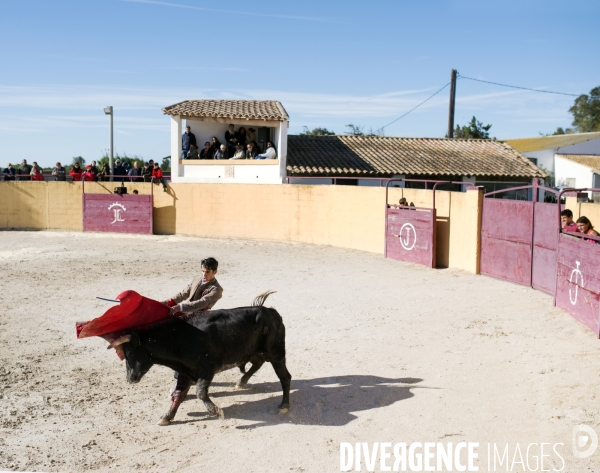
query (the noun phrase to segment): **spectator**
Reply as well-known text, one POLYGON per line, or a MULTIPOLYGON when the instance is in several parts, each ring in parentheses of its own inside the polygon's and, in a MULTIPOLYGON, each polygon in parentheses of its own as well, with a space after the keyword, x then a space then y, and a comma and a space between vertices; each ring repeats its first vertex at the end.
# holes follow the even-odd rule
POLYGON ((140 194, 139 193, 138 190, 133 190, 133 194, 136 195, 140 194))
POLYGON ((32 168, 30 173, 32 182, 33 181, 44 181, 43 172, 43 171, 34 160, 32 168))
POLYGON ((254 149, 258 155, 259 154, 262 152, 262 148, 260 147, 256 141, 252 141, 251 143, 253 144, 254 149))
POLYGON ((153 169, 150 164, 150 162, 146 162, 148 163, 145 163, 141 173, 144 182, 151 182, 152 178, 152 173, 153 169))
POLYGON ((241 148, 244 149, 247 141, 247 135, 246 131, 244 127, 240 127, 236 135, 237 140, 237 144, 239 144, 243 147, 241 148))
POLYGON ((16 172, 11 163, 8 163, 7 167, 3 171, 3 180, 6 181, 14 181, 16 172))
POLYGON ((71 169, 69 175, 72 177, 73 181, 81 181, 83 171, 82 170, 79 163, 77 162, 76 162, 71 169))
POLYGON ((211 154, 210 159, 215 159, 215 156, 216 152, 220 150, 221 143, 220 142, 217 138, 218 137, 213 136, 211 140, 212 141, 211 146, 211 154))
POLYGON ((271 141, 267 141, 267 148, 264 154, 258 154, 255 159, 276 159, 277 156, 275 147, 271 141))
POLYGON ((115 163, 114 170, 113 172, 114 176, 126 176, 127 174, 126 170, 123 167, 120 160, 118 158, 115 163))
POLYGON ((97 181, 99 172, 97 166, 97 164, 95 160, 93 160, 91 164, 91 172, 93 173, 94 177, 94 181, 97 181))
POLYGON ((166 192, 167 190, 167 186, 164 180, 163 175, 158 163, 154 163, 154 167, 152 170, 152 177, 154 178, 154 182, 160 182, 163 186, 163 191, 166 192))
POLYGON ((560 212, 561 219, 561 223, 565 232, 578 232, 577 224, 573 220, 573 212, 569 209, 565 209, 560 212))
POLYGON ((210 142, 206 142, 204 146, 204 148, 200 153, 200 159, 211 159, 213 158, 213 154, 211 150, 212 150, 210 142))
POLYGON ((127 175, 128 175, 129 171, 131 168, 131 166, 129 162, 128 161, 124 161, 122 164, 123 167, 127 175))
POLYGON ((110 172, 110 168, 108 163, 104 163, 98 175, 99 180, 104 182, 109 181, 110 172))
POLYGON ((225 139, 228 153, 231 155, 235 152, 235 144, 236 146, 238 140, 237 139, 236 134, 234 130, 234 125, 230 123, 228 131, 225 132, 225 139))
POLYGON ((128 171, 128 175, 131 179, 132 182, 141 182, 142 180, 142 170, 139 166, 139 162, 135 160, 133 167, 128 171))
POLYGON ((187 154, 187 159, 197 159, 199 158, 198 149, 194 144, 190 144, 190 149, 187 154))
POLYGON ((151 158, 148 162, 150 166, 151 171, 152 170, 154 166, 154 162, 151 158))
POLYGON ((232 158, 229 159, 246 159, 245 157, 245 153, 243 149, 241 144, 238 143, 235 148, 235 152, 232 158))
POLYGON ((96 175, 92 172, 91 167, 92 169, 92 164, 87 164, 86 167, 85 171, 83 172, 81 177, 83 181, 90 182, 92 182, 96 180, 96 175))
POLYGON ((227 159, 229 158, 229 154, 227 150, 227 147, 223 144, 221 144, 219 150, 215 153, 214 158, 216 160, 223 159, 227 159))
POLYGON ((256 136, 255 131, 253 128, 249 128, 246 134, 246 143, 249 143, 256 142, 256 136))
POLYGON ((24 159, 21 164, 21 166, 18 174, 20 175, 19 181, 20 180, 24 180, 28 181, 31 179, 30 176, 32 168, 31 166, 27 164, 27 160, 24 159))
POLYGON ((246 159, 255 159, 258 153, 257 152, 255 148, 253 143, 248 143, 247 146, 246 155, 246 159))
POLYGON ((181 158, 186 159, 188 152, 191 148, 191 145, 194 145, 197 149, 197 144, 195 135, 191 131, 190 126, 186 126, 184 134, 182 136, 182 154, 181 158))
MULTIPOLYGON (((588 218, 582 215, 577 221, 578 232, 587 235, 597 236, 596 237, 600 236, 594 229, 592 224, 588 218)), ((588 240, 589 242, 600 244, 599 242, 592 240, 588 240)))
POLYGON ((399 201, 399 206, 402 207, 408 207, 408 202, 406 198, 402 197, 399 201))
POLYGON ((56 181, 66 181, 66 169, 62 166, 60 162, 56 162, 56 166, 52 171, 52 176, 54 176, 56 181))

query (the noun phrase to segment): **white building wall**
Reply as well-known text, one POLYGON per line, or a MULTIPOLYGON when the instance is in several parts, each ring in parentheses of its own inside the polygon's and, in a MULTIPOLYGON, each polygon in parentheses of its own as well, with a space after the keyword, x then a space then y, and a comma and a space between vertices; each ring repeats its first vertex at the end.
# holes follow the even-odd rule
POLYGON ((525 157, 537 159, 537 166, 542 168, 547 171, 554 172, 554 157, 556 152, 553 148, 548 150, 545 150, 528 152, 522 153, 525 157))
POLYGON ((579 188, 591 188, 593 185, 593 172, 590 168, 566 159, 556 156, 556 185, 562 187, 567 185, 579 188), (567 181, 567 179, 575 179, 574 183, 571 181, 567 181))

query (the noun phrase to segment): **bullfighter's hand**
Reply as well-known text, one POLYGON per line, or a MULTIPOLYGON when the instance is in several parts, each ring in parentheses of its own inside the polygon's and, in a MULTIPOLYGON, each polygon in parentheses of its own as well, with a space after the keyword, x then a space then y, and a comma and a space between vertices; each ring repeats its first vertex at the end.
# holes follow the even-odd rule
POLYGON ((174 316, 176 313, 180 312, 179 305, 176 305, 170 308, 170 315, 174 316))

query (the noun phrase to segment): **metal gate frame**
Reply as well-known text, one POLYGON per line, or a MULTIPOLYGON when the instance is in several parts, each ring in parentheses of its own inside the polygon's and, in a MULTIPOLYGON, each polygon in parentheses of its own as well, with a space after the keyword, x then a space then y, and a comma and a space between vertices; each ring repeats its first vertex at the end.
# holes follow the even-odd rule
POLYGON ((555 219, 551 217, 555 204, 561 210, 560 199, 555 203, 538 202, 539 194, 541 190, 555 194, 559 194, 557 190, 544 186, 536 177, 531 185, 521 186, 486 193, 483 200, 480 257, 480 274, 535 288, 549 294, 553 294, 556 282, 554 271, 547 271, 555 268, 558 242, 558 231, 555 226, 555 219), (490 196, 512 191, 532 189, 533 197, 531 201, 486 199, 490 196), (505 207, 511 217, 509 221, 494 219, 488 222, 486 208, 490 211, 492 205, 500 208, 505 207), (496 260, 492 260, 494 251, 497 251, 496 260), (491 225, 489 235, 487 225, 491 225), (521 221, 516 220, 520 214, 521 221))
POLYGON ((471 187, 476 187, 472 182, 405 179, 389 179, 386 184, 384 257, 403 261, 417 263, 432 268, 436 268, 436 221, 435 192, 438 185, 456 184, 471 187), (391 182, 416 182, 425 184, 425 189, 428 190, 428 184, 433 182, 433 199, 431 208, 421 207, 401 207, 395 204, 389 204, 389 186, 391 182), (419 238, 419 246, 417 246, 417 229, 420 235, 425 234, 425 239, 419 238), (410 236, 414 232, 414 239, 410 236))

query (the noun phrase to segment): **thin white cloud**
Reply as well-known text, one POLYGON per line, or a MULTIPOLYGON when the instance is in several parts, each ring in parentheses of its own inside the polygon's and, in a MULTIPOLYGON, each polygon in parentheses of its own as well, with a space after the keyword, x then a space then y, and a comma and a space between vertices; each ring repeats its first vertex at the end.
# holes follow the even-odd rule
POLYGON ((286 19, 319 22, 329 22, 329 20, 323 18, 299 16, 279 14, 274 14, 250 12, 230 10, 224 10, 202 7, 179 4, 154 0, 120 0, 124 2, 155 5, 194 10, 218 13, 224 13, 230 15, 241 15, 261 17, 286 19))

